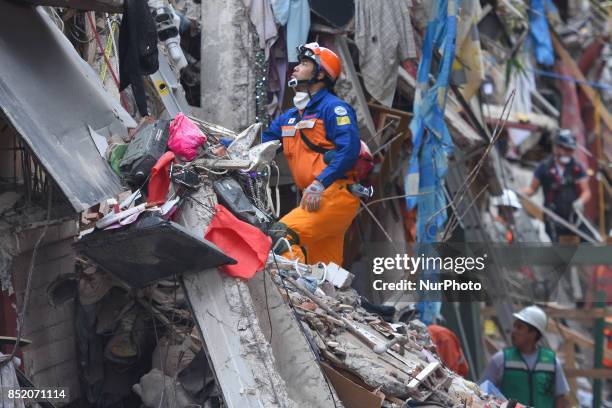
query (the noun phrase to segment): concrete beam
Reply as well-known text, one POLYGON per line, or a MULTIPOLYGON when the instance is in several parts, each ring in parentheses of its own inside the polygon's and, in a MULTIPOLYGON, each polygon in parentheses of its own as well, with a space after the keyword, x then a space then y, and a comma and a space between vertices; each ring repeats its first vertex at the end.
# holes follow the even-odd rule
POLYGON ((301 407, 335 408, 334 400, 338 402, 338 397, 330 392, 323 373, 300 327, 303 323, 298 320, 281 295, 282 289, 277 286, 267 273, 259 273, 247 283, 257 312, 260 325, 267 339, 270 343, 277 363, 278 371, 285 381, 289 395, 301 407))
POLYGON ((255 63, 253 33, 246 8, 242 0, 208 0, 202 2, 201 61, 201 109, 198 118, 235 130, 241 130, 255 122, 255 81, 253 69, 255 63))
MULTIPOLYGON (((206 349, 208 358, 227 406, 236 408, 265 407, 292 407, 298 406, 289 399, 284 381, 276 370, 272 350, 260 327, 249 290, 245 282, 229 277, 215 268, 183 276, 183 283, 187 297, 206 349)), ((179 222, 197 236, 203 236, 212 217, 211 212, 192 200, 188 200, 181 211, 179 222)), ((193 195, 195 199, 213 208, 216 203, 216 197, 210 186, 204 186, 193 195)))

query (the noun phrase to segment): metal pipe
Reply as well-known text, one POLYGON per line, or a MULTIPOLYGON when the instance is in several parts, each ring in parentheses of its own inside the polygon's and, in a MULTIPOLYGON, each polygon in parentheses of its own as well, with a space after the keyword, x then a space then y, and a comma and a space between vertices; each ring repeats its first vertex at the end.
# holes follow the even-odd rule
POLYGON ((600 243, 577 228, 572 224, 567 221, 549 209, 537 203, 532 200, 526 195, 517 190, 517 194, 522 198, 526 200, 540 210, 549 217, 555 222, 568 229, 574 233, 588 242, 594 244, 600 243))

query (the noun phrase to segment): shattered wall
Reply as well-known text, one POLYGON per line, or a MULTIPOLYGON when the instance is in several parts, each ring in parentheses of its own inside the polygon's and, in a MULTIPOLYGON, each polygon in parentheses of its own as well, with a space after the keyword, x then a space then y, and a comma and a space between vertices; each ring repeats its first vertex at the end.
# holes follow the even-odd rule
MULTIPOLYGON (((74 304, 70 302, 56 308, 50 305, 46 287, 61 274, 74 272, 74 253, 71 246, 72 241, 77 232, 77 224, 72 220, 49 226, 37 252, 32 278, 30 299, 25 317, 24 331, 22 337, 31 341, 31 345, 23 348, 23 364, 22 368, 37 387, 54 387, 69 388, 71 401, 79 397, 79 383, 75 339, 74 314, 74 304)), ((25 230, 17 234, 18 247, 20 254, 14 258, 11 271, 17 300, 17 309, 21 310, 29 267, 32 255, 32 250, 42 231, 42 227, 25 230)))

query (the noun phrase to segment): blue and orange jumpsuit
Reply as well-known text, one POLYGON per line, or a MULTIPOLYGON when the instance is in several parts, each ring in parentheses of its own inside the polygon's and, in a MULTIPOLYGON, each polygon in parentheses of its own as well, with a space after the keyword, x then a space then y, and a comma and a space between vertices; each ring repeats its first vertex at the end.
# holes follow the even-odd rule
POLYGON ((344 236, 359 208, 359 200, 347 189, 354 181, 351 170, 356 162, 360 151, 360 140, 355 112, 350 105, 343 101, 326 89, 322 89, 315 93, 302 113, 293 107, 272 122, 268 130, 263 133, 262 142, 280 140, 296 186, 302 191, 316 179, 326 188, 322 195, 319 209, 314 212, 309 212, 299 207, 294 209, 280 220, 295 232, 300 237, 300 245, 306 249, 306 255, 297 244, 292 246, 295 257, 301 261, 311 264, 318 262, 342 264, 344 240, 344 236), (312 151, 300 136, 300 129, 313 144, 336 151, 335 157, 328 165, 324 163, 323 154, 312 151))

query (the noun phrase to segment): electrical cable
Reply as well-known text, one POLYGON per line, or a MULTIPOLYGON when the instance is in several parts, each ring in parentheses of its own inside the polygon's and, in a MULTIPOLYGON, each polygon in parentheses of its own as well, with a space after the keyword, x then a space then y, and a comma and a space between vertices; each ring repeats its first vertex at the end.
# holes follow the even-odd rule
MULTIPOLYGON (((502 113, 496 124, 495 128, 488 145, 486 147, 484 152, 479 160, 474 167, 468 174, 464 183, 461 184, 456 192, 453 201, 454 205, 456 206, 469 194, 469 189, 476 179, 490 152, 499 138, 510 114, 510 110, 516 94, 516 90, 513 90, 507 99, 502 110, 502 113)), ((446 211, 452 204, 448 203, 433 214, 429 218, 426 222, 427 225, 434 221, 435 217, 443 211, 446 211)), ((443 235, 448 235, 448 227, 443 235)))
POLYGON ((74 39, 78 42, 82 44, 88 44, 95 39, 93 38, 95 37, 88 38, 87 36, 87 32, 83 29, 78 26, 77 20, 77 16, 76 12, 73 16, 72 20, 72 25, 70 25, 70 30, 69 32, 73 38, 74 39), (86 40, 81 40, 80 36, 85 35, 86 40))
POLYGON ((59 15, 55 9, 55 7, 46 7, 47 12, 50 16, 58 28, 59 30, 63 32, 65 28, 65 25, 63 19, 59 15))
POLYGON ((276 203, 275 215, 277 218, 280 217, 281 210, 280 189, 279 191, 280 177, 280 170, 276 163, 273 160, 272 164, 276 170, 277 175, 275 187, 276 203))
MULTIPOLYGON (((111 56, 113 51, 115 56, 118 56, 114 41, 114 34, 117 24, 115 20, 107 18, 107 24, 109 28, 109 32, 104 50, 104 55, 108 58, 111 56)), ((101 83, 105 83, 104 82, 108 68, 107 64, 104 64, 99 75, 101 83)))
MULTIPOLYGON (((120 82, 104 50, 100 36, 96 28, 95 23, 92 16, 90 12, 86 12, 86 15, 91 28, 93 30, 95 37, 99 50, 102 54, 105 62, 111 74, 116 85, 118 90, 120 90, 120 82)), ((120 95, 121 102, 125 110, 128 110, 128 105, 122 91, 120 95)))

